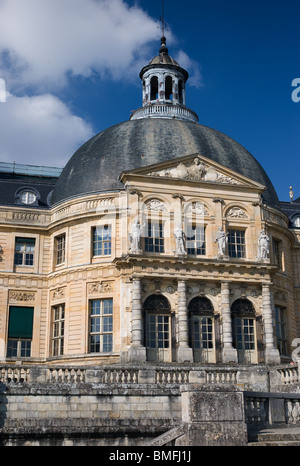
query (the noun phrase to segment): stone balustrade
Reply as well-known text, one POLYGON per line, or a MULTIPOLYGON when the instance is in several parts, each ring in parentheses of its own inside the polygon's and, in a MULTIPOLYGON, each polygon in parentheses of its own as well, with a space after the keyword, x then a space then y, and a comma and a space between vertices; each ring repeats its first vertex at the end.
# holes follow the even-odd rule
POLYGON ((243 390, 264 391, 287 391, 291 387, 296 388, 295 392, 300 392, 300 376, 298 364, 290 365, 284 365, 276 367, 260 366, 225 365, 221 366, 173 365, 167 365, 163 366, 155 365, 140 366, 132 365, 89 366, 58 366, 28 365, 20 366, 3 364, 0 368, 0 383, 7 385, 12 384, 51 384, 64 383, 87 384, 92 383, 108 385, 119 384, 141 385, 145 384, 160 385, 174 385, 179 386, 183 384, 236 385, 243 390))
POLYGON ((255 427, 259 426, 263 427, 273 425, 271 426, 282 425, 293 425, 300 424, 300 394, 290 393, 266 393, 244 392, 244 396, 245 416, 247 425, 255 427))
POLYGON ((134 120, 149 117, 153 118, 157 117, 162 118, 162 117, 167 118, 174 118, 178 117, 185 120, 191 121, 198 122, 198 117, 195 112, 185 107, 172 105, 162 104, 152 104, 141 108, 134 111, 131 116, 131 120, 134 120))

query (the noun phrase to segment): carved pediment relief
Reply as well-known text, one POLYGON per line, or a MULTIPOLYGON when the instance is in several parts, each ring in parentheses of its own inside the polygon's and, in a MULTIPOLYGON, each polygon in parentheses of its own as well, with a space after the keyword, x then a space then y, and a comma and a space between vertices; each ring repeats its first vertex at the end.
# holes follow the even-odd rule
POLYGON ((182 162, 177 165, 177 166, 161 170, 154 171, 149 173, 149 175, 154 176, 173 178, 176 178, 194 181, 206 181, 223 183, 234 184, 239 184, 239 182, 232 177, 220 172, 215 168, 206 163, 203 162, 200 157, 196 157, 192 160, 184 163, 182 162))
POLYGON ((218 163, 199 154, 193 154, 191 155, 154 164, 147 167, 144 167, 124 172, 120 176, 120 180, 123 182, 131 176, 148 176, 166 179, 177 179, 198 182, 217 183, 233 185, 246 186, 258 188, 264 190, 264 186, 228 168, 223 166, 218 163))

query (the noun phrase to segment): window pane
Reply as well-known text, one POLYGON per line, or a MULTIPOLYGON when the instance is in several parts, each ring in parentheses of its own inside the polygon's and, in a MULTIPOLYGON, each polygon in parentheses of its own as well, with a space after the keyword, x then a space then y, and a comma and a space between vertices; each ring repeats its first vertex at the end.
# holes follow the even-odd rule
POLYGON ((15 240, 15 253, 14 264, 17 265, 23 265, 32 266, 34 262, 35 239, 31 238, 18 238, 18 236, 15 240))
POLYGON ((90 352, 108 352, 112 351, 113 333, 113 299, 100 299, 98 300, 92 300, 90 303, 90 352))
POLYGON ((145 251, 148 252, 164 252, 164 238, 163 223, 161 222, 153 222, 149 221, 148 224, 148 237, 145 238, 145 251))
POLYGON ((93 255, 107 255, 111 254, 111 225, 106 225, 102 226, 98 226, 94 228, 93 233, 93 255))

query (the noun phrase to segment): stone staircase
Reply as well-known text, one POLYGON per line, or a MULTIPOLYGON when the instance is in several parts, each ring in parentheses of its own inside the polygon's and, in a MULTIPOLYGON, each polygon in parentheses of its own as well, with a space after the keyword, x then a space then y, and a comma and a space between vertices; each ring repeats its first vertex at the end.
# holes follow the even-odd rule
POLYGON ((252 431, 248 432, 248 446, 300 446, 300 427, 290 427, 286 427, 266 428, 256 431, 252 431))

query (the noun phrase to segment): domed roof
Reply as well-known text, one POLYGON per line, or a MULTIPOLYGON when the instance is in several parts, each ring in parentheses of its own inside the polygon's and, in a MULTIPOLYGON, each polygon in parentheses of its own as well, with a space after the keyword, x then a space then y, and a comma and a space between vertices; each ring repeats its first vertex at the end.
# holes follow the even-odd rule
POLYGON ((263 194, 264 201, 274 206, 280 206, 274 187, 264 170, 258 162, 247 150, 234 140, 222 133, 194 122, 177 119, 146 118, 144 119, 127 121, 111 127, 93 137, 75 152, 63 170, 56 184, 52 197, 51 203, 55 204, 70 198, 92 193, 117 190, 124 187, 118 179, 121 172, 143 167, 153 164, 197 153, 266 186, 266 190, 263 194))

